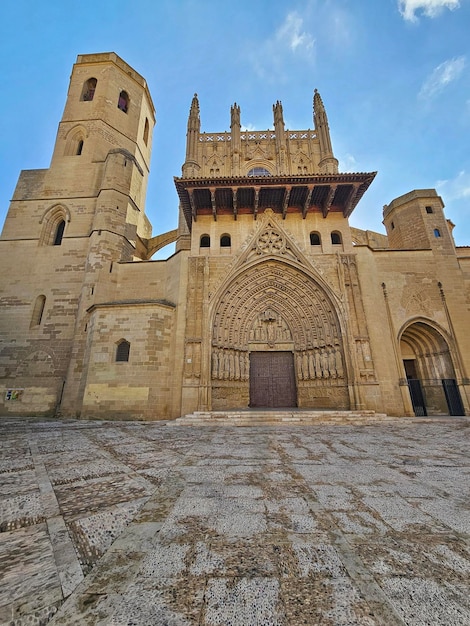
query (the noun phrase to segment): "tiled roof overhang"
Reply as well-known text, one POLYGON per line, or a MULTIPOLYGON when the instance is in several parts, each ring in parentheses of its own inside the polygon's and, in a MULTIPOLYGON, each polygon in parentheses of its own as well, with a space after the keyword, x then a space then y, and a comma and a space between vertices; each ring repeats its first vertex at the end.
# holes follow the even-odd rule
POLYGON ((375 177, 376 172, 371 173, 354 173, 302 176, 237 177, 197 178, 174 178, 176 187, 187 223, 190 229, 193 221, 197 220, 198 216, 212 215, 215 221, 218 215, 233 215, 234 219, 240 214, 252 214, 256 220, 257 214, 269 208, 286 218, 287 213, 301 213, 304 219, 309 212, 319 212, 325 217, 331 212, 340 212, 348 218, 375 177))

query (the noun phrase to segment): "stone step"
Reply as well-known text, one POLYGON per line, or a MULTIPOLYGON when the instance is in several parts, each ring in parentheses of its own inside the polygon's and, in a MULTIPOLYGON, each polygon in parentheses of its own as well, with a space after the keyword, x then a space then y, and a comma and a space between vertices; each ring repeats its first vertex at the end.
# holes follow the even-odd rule
POLYGON ((357 424, 391 420, 386 414, 369 410, 347 411, 325 410, 271 410, 241 409, 226 411, 197 411, 167 423, 174 426, 187 425, 191 426, 214 425, 248 426, 277 425, 305 425, 323 423, 357 424))

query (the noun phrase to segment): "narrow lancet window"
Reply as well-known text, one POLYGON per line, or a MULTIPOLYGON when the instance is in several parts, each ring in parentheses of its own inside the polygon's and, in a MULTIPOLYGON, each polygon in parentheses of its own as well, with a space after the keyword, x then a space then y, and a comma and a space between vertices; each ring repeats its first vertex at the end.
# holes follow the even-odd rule
POLYGON ((129 361, 130 344, 127 340, 123 340, 118 343, 116 351, 116 362, 125 362, 129 361))
POLYGON ((36 299, 33 310, 30 327, 31 328, 39 326, 41 323, 44 311, 46 299, 45 295, 39 295, 36 299))
POLYGON ((56 230, 54 238, 53 245, 61 245, 64 233, 65 226, 65 222, 66 221, 62 220, 58 223, 56 230))
POLYGON ((119 96, 118 103, 118 108, 125 113, 129 112, 128 111, 129 101, 129 97, 126 91, 121 91, 119 96))
POLYGON ((146 118, 145 121, 144 129, 143 138, 145 145, 148 145, 149 131, 149 125, 148 118, 146 118))

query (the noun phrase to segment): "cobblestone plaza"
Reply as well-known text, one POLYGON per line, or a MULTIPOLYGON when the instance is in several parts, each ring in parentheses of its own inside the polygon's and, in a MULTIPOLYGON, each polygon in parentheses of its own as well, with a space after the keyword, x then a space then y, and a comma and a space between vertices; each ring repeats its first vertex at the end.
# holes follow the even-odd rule
POLYGON ((0 521, 0 624, 109 625, 241 625, 409 626, 470 625, 469 418, 405 418, 359 425, 322 423, 313 426, 195 427, 161 423, 94 421, 51 421, 9 418, 0 423, 1 516, 0 521))

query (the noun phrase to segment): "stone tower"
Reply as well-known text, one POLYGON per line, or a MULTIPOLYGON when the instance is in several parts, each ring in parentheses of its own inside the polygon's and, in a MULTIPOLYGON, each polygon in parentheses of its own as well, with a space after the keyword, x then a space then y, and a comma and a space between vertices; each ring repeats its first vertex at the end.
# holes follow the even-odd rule
POLYGON ((10 309, 15 321, 2 336, 5 343, 11 341, 10 352, 11 367, 5 372, 15 377, 14 387, 38 388, 30 397, 30 411, 48 412, 59 409, 61 401, 79 411, 76 395, 80 386, 86 330, 85 313, 97 297, 102 301, 113 297, 116 286, 113 276, 113 262, 145 258, 146 242, 152 231, 144 211, 153 128, 155 121, 154 108, 145 80, 114 53, 79 55, 73 68, 63 115, 59 126, 50 169, 25 171, 21 173, 5 223, 2 239, 17 242, 2 263, 6 272, 21 264, 23 268, 23 282, 17 291, 16 307, 10 309), (20 334, 21 342, 13 340, 20 334))
POLYGON ((383 212, 384 220, 383 222, 386 228, 390 247, 400 249, 430 249, 441 254, 455 254, 455 247, 452 236, 452 230, 453 226, 445 216, 443 211, 444 205, 441 198, 433 188, 425 190, 415 190, 393 200, 389 205, 385 205, 383 212))

